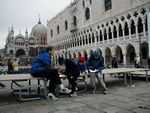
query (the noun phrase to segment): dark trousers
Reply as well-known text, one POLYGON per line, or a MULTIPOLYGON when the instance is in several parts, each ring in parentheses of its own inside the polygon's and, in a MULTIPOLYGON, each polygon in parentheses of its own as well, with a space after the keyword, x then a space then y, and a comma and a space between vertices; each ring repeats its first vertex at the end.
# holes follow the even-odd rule
POLYGON ((77 85, 77 76, 75 76, 67 75, 67 79, 68 79, 70 86, 71 84, 72 89, 71 93, 75 92, 77 85))
POLYGON ((34 73, 32 76, 37 77, 43 77, 49 80, 50 80, 49 85, 49 92, 54 93, 55 93, 55 90, 56 86, 62 84, 62 83, 59 76, 58 71, 57 69, 46 69, 46 70, 39 72, 34 73))

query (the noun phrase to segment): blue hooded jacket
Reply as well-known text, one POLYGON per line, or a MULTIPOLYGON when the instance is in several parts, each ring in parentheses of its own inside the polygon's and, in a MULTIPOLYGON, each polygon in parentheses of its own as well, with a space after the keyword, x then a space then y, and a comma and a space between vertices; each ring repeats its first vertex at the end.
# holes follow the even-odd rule
POLYGON ((37 55, 32 64, 30 71, 30 72, 32 76, 35 72, 39 72, 44 70, 45 69, 50 68, 51 60, 51 56, 44 48, 42 51, 41 49, 38 55, 37 55))
POLYGON ((75 63, 80 70, 81 73, 85 72, 86 74, 86 70, 84 69, 86 69, 86 65, 83 61, 82 65, 79 64, 79 61, 76 61, 75 63))
POLYGON ((98 69, 101 74, 101 70, 105 69, 104 68, 104 58, 101 56, 97 57, 99 58, 97 59, 96 60, 92 54, 88 60, 86 65, 88 69, 94 69, 92 70, 98 69))

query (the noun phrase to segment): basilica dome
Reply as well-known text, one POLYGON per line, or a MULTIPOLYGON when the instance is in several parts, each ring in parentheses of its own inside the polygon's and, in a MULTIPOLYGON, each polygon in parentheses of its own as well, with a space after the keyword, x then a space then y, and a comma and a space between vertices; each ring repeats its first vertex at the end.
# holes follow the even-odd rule
POLYGON ((40 18, 38 23, 39 24, 37 24, 34 26, 33 27, 31 33, 35 36, 39 34, 42 35, 46 35, 47 33, 47 27, 46 29, 45 25, 41 24, 40 18))

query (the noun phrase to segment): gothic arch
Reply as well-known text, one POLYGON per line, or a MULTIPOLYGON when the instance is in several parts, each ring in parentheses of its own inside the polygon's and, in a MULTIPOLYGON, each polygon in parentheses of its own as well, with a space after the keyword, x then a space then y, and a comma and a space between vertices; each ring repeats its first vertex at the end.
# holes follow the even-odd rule
POLYGON ((143 42, 140 46, 140 53, 141 59, 147 60, 148 58, 148 43, 147 42, 143 42))
POLYGON ((18 57, 24 55, 25 55, 25 50, 21 49, 19 49, 16 51, 16 55, 14 56, 18 57))
POLYGON ((83 52, 83 56, 85 59, 86 62, 88 60, 88 56, 86 51, 83 52))
POLYGON ((134 59, 136 55, 134 46, 130 44, 129 44, 126 49, 127 53, 126 51, 127 55, 126 58, 127 56, 127 63, 130 63, 128 64, 132 63, 133 64, 134 63, 134 59))
POLYGON ((122 50, 120 46, 118 46, 115 48, 115 52, 114 57, 115 55, 118 59, 120 63, 123 63, 123 57, 122 50))
POLYGON ((105 64, 108 65, 106 64, 111 64, 111 49, 107 47, 105 50, 105 64))

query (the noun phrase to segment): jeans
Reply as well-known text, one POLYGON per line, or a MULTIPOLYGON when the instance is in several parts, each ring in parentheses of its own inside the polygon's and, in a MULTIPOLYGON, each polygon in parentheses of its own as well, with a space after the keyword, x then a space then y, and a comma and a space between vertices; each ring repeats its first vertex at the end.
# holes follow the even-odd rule
POLYGON ((102 86, 105 91, 107 89, 105 84, 101 73, 100 72, 96 73, 94 72, 90 72, 90 83, 92 88, 95 89, 96 89, 96 86, 95 77, 97 77, 98 81, 102 86))

